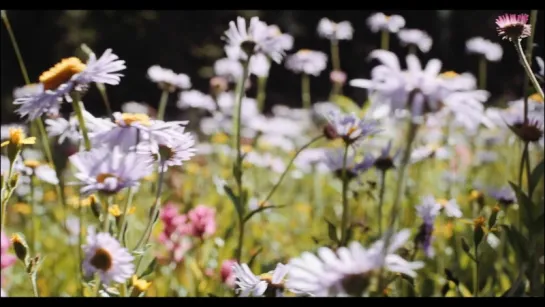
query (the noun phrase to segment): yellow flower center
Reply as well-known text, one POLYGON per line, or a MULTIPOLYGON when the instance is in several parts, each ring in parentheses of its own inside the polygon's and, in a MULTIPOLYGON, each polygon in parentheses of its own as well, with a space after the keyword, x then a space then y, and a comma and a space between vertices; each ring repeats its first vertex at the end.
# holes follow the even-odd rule
POLYGON ((109 178, 116 178, 118 177, 114 175, 109 173, 102 173, 96 176, 96 181, 99 183, 104 183, 105 180, 109 178))
POLYGON ((123 124, 119 121, 116 122, 118 125, 129 126, 133 124, 134 123, 138 123, 146 126, 150 126, 151 124, 149 116, 145 114, 141 113, 122 113, 121 117, 123 124))
POLYGON ((101 248, 98 248, 93 256, 90 260, 90 264, 94 266, 96 268, 103 271, 107 271, 112 267, 113 261, 112 257, 110 253, 110 252, 105 249, 101 248))
POLYGON ((537 93, 536 93, 532 94, 532 95, 528 97, 528 99, 534 101, 538 103, 542 103, 543 105, 544 101, 543 98, 537 93))
POLYGON ((385 15, 385 20, 388 21, 391 17, 392 16, 385 15))
POLYGON ((448 200, 444 199, 438 199, 437 202, 438 203, 443 207, 445 207, 448 202, 448 200))
POLYGON ((349 136, 355 132, 355 131, 359 128, 355 126, 351 126, 348 130, 347 132, 347 136, 349 136))
POLYGON ((470 194, 470 198, 471 200, 475 200, 481 197, 482 197, 482 193, 480 191, 476 190, 472 190, 470 194))
POLYGON ((297 52, 302 55, 308 54, 312 52, 310 49, 302 49, 297 52))
POLYGON ((23 244, 22 238, 17 234, 13 234, 11 237, 11 243, 14 244, 23 244))
POLYGON ((132 283, 133 287, 139 291, 139 292, 143 292, 147 290, 150 286, 152 283, 142 279, 137 279, 139 278, 135 275, 133 275, 132 279, 132 283))
POLYGON ((36 160, 27 160, 23 162, 26 167, 33 168, 38 168, 36 167, 40 166, 40 162, 36 160))
POLYGON ((459 76, 459 74, 454 71, 447 71, 439 75, 442 77, 445 78, 454 78, 459 76))
POLYGON ((248 153, 252 151, 252 149, 253 149, 251 145, 242 145, 241 147, 241 151, 244 153, 248 153))
MULTIPOLYGON (((115 217, 119 217, 124 214, 123 213, 120 208, 117 204, 114 204, 108 209, 109 213, 115 217)), ((128 211, 127 214, 129 215, 134 213, 136 209, 133 205, 128 211)))
POLYGON ((41 74, 39 78, 40 83, 42 83, 44 87, 44 90, 50 90, 58 88, 62 84, 68 81, 75 75, 83 71, 87 66, 81 62, 81 60, 75 57, 71 57, 62 60, 62 61, 51 68, 47 71, 41 74))

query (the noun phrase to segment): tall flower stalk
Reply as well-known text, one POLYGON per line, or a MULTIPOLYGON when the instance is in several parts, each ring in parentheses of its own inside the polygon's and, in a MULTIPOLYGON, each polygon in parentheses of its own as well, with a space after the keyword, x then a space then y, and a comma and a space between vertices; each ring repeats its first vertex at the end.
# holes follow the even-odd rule
POLYGON ((157 119, 162 120, 164 119, 166 108, 167 102, 168 104, 169 91, 165 89, 162 92, 158 106, 157 119))
POLYGON ((483 55, 482 54, 479 58, 479 76, 478 81, 479 85, 479 89, 483 89, 482 90, 486 89, 487 81, 487 60, 485 56, 483 55))
POLYGON ((310 79, 309 75, 302 71, 301 76, 301 94, 303 107, 306 109, 310 109, 311 107, 311 96, 310 79))
POLYGON ((346 143, 344 150, 342 168, 342 206, 341 229, 341 238, 340 242, 344 245, 346 242, 348 231, 348 222, 349 206, 347 192, 348 194, 348 186, 347 163, 349 145, 346 143))
POLYGON ((385 50, 389 50, 390 33, 389 32, 387 29, 383 29, 381 32, 381 49, 385 50))

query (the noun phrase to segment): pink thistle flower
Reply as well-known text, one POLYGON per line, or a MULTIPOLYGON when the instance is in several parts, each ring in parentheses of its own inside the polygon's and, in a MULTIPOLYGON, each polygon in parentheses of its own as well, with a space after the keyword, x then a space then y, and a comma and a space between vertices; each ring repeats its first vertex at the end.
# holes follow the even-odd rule
POLYGON ((526 14, 505 14, 500 16, 496 20, 498 35, 502 37, 502 39, 508 39, 513 42, 520 39, 531 36, 531 25, 527 24, 529 16, 526 14))
POLYGON ((170 254, 170 258, 177 263, 181 262, 186 252, 192 248, 192 244, 187 236, 191 233, 191 225, 189 225, 187 216, 179 213, 176 205, 172 203, 169 203, 163 207, 160 214, 160 218, 164 225, 163 231, 160 234, 158 240, 166 249, 170 254))
POLYGON ((8 237, 2 232, 0 236, 1 237, 0 242, 0 267, 2 271, 7 268, 13 265, 14 265, 17 260, 17 258, 13 255, 8 254, 8 250, 10 245, 10 241, 8 237))
POLYGON ((220 273, 221 281, 229 287, 234 289, 235 283, 235 275, 233 271, 233 267, 236 262, 236 260, 232 259, 228 260, 224 260, 222 264, 220 269, 220 273))
POLYGON ((206 236, 209 236, 214 234, 216 230, 216 226, 215 215, 216 213, 214 209, 203 205, 198 205, 197 207, 191 210, 188 214, 189 221, 191 226, 191 234, 194 236, 202 239, 206 236))

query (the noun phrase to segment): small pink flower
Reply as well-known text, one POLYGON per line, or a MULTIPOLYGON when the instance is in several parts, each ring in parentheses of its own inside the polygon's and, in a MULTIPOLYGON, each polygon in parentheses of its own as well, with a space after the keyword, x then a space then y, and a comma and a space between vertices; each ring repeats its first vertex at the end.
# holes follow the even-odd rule
POLYGON ((334 83, 342 85, 345 83, 347 78, 345 72, 335 70, 330 73, 330 79, 332 83, 334 83))
POLYGON ((214 209, 203 205, 198 205, 197 207, 191 210, 188 214, 189 222, 191 226, 191 234, 194 236, 202 239, 206 236, 209 236, 214 234, 216 230, 216 226, 215 215, 216 213, 214 209))
POLYGON ((221 264, 220 274, 222 282, 225 283, 228 287, 233 288, 235 284, 235 276, 233 271, 233 267, 236 262, 236 260, 226 260, 221 264))
POLYGON ((11 266, 16 262, 17 258, 13 255, 8 254, 9 247, 10 245, 10 241, 8 237, 2 232, 1 234, 0 249, 0 266, 2 270, 11 266))
POLYGON ((511 41, 515 41, 530 36, 532 30, 531 25, 527 24, 529 16, 526 14, 506 14, 499 16, 496 20, 498 35, 502 37, 502 39, 508 39, 511 41))

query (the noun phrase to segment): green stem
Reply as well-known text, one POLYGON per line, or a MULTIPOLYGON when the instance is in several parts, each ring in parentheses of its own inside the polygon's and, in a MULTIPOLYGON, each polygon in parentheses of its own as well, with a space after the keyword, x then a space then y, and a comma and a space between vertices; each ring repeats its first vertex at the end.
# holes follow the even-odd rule
POLYGON ((474 297, 478 297, 479 295, 479 267, 478 248, 478 244, 475 244, 475 248, 474 246, 475 252, 475 263, 474 282, 474 297))
POLYGON ((339 44, 338 40, 334 39, 331 40, 331 46, 330 44, 331 50, 332 66, 333 70, 335 70, 340 71, 341 69, 340 59, 339 44))
POLYGON ((383 207, 385 190, 385 186, 387 170, 381 170, 380 173, 380 182, 379 195, 378 212, 379 232, 379 237, 382 236, 383 229, 382 227, 382 223, 383 217, 382 219, 383 207))
POLYGON ((95 297, 99 297, 100 287, 101 281, 100 276, 96 273, 94 279, 94 295, 95 297))
POLYGON ((110 197, 105 198, 103 201, 104 205, 103 218, 103 232, 108 233, 110 233, 109 224, 110 218, 109 214, 109 209, 111 206, 113 201, 113 197, 110 196, 110 197))
POLYGON ((86 125, 83 115, 83 109, 81 100, 80 95, 78 92, 74 92, 74 96, 72 104, 73 108, 79 123, 79 127, 83 137, 85 149, 87 151, 91 150, 91 142, 88 135, 88 131, 86 125))
POLYGON ((1 10, 1 17, 7 30, 17 58, 17 60, 24 78, 25 82, 27 85, 31 83, 21 54, 16 40, 8 18, 5 10, 1 10))
POLYGON ((165 112, 168 101, 169 92, 167 90, 163 90, 160 98, 157 115, 157 119, 162 120, 164 119, 165 112))
POLYGON ((347 193, 348 191, 347 163, 349 145, 346 144, 343 157, 342 176, 342 206, 341 229, 341 239, 340 241, 342 246, 348 242, 345 242, 347 238, 348 230, 347 223, 348 225, 348 217, 349 209, 347 193))
POLYGON ((408 50, 409 54, 416 55, 417 53, 417 49, 416 45, 412 44, 409 44, 408 50))
POLYGON ((33 274, 37 274, 37 272, 35 273, 30 273, 28 274, 32 287, 32 289, 34 297, 39 297, 39 293, 36 280, 36 276, 33 274))
POLYGON ((265 198, 263 202, 265 203, 270 200, 270 199, 280 185, 298 155, 304 150, 320 139, 323 138, 323 134, 312 139, 306 144, 297 150, 295 154, 291 159, 286 167, 284 171, 281 175, 279 179, 270 191, 265 198))
POLYGON ((268 78, 266 77, 260 77, 258 78, 257 89, 257 98, 256 98, 258 106, 258 111, 263 112, 265 104, 266 94, 266 87, 268 78))
POLYGON ((31 210, 32 214, 31 221, 31 236, 32 240, 31 245, 31 250, 33 254, 36 254, 37 252, 36 244, 38 239, 37 237, 38 233, 36 222, 38 218, 36 215, 36 209, 35 188, 34 175, 31 175, 30 182, 30 194, 31 210))
MULTIPOLYGON (((525 169, 526 159, 530 158, 529 157, 529 144, 528 142, 524 142, 522 156, 521 154, 521 159, 519 169, 518 185, 520 189, 522 189, 523 183, 523 176, 525 169)), ((519 210, 520 226, 524 225, 524 214, 520 211, 524 209, 521 207, 519 210)), ((529 185, 531 183, 527 183, 529 187, 529 185)))
POLYGON ((6 221, 7 209, 7 204, 12 195, 15 188, 11 186, 10 182, 12 177, 15 163, 14 164, 15 160, 11 161, 10 162, 10 167, 8 171, 8 176, 4 180, 4 186, 2 190, 2 194, 7 193, 7 195, 6 196, 2 198, 1 205, 1 232, 4 232, 5 225, 6 221))
POLYGON ((122 238, 124 228, 125 228, 126 217, 128 213, 130 207, 131 207, 134 195, 132 187, 128 189, 128 199, 124 206, 122 210, 122 216, 121 216, 117 235, 117 239, 123 246, 123 236, 122 238))
MULTIPOLYGON (((151 207, 151 212, 150 219, 142 236, 138 242, 134 250, 139 250, 143 246, 148 243, 154 225, 156 221, 156 217, 160 208, 161 200, 161 196, 165 171, 164 173, 163 169, 164 163, 160 162, 159 174, 157 192, 156 199, 152 208, 151 207)), ((136 272, 138 272, 141 262, 143 258, 143 255, 141 255, 138 261, 136 268, 136 272)))
POLYGON ((112 113, 111 103, 110 105, 109 99, 107 95, 106 88, 104 85, 104 84, 97 83, 95 84, 97 88, 98 89, 105 106, 107 112, 110 118, 111 116, 112 118, 113 111, 112 113))
POLYGON ((485 88, 486 90, 487 80, 487 61, 485 57, 484 56, 480 56, 479 61, 479 88, 484 90, 485 88))
MULTIPOLYGON (((251 54, 247 60, 243 62, 243 71, 242 78, 239 82, 237 93, 237 97, 235 119, 235 133, 236 154, 237 152, 234 174, 238 190, 238 202, 242 202, 243 196, 243 189, 242 178, 243 174, 241 146, 241 124, 242 102, 245 91, 245 84, 249 74, 249 63, 251 58, 251 54)), ((245 225, 243 212, 238 214, 239 224, 239 233, 236 254, 236 260, 240 263, 242 253, 244 234, 244 227, 245 225)), ((246 204, 239 203, 239 206, 243 206, 246 204)))
MULTIPOLYGON (((538 92, 542 99, 544 98, 544 94, 535 76, 532 71, 531 67, 523 51, 521 44, 521 40, 520 39, 514 42, 515 48, 520 59, 523 67, 525 69, 526 75, 532 83, 534 89, 538 92)), ((526 102, 524 108, 525 120, 527 120, 528 107, 526 102)), ((527 93, 523 93, 525 97, 526 95, 527 97, 527 93)), ((530 40, 526 43, 531 44, 530 40)))
POLYGON ((388 31, 386 30, 382 30, 381 33, 381 49, 385 50, 389 50, 389 42, 390 36, 388 31))
POLYGON ((301 90, 302 98, 303 108, 308 109, 312 108, 311 107, 311 102, 310 83, 310 79, 309 75, 303 72, 301 75, 301 90))
MULTIPOLYGON (((84 208, 82 204, 81 195, 79 196, 78 217, 79 222, 78 243, 78 275, 82 277, 83 277, 83 252, 81 247, 83 244, 84 239, 83 235, 84 235, 83 231, 84 219, 84 208)), ((82 283, 80 281, 80 287, 79 285, 80 292, 80 296, 82 296, 83 298, 84 292, 84 288, 82 283)))

